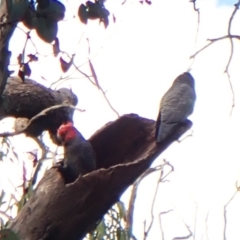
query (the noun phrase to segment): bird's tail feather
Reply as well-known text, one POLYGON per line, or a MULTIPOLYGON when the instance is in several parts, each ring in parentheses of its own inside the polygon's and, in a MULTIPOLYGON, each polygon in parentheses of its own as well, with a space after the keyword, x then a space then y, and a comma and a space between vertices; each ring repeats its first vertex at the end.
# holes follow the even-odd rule
POLYGON ((172 131, 176 125, 176 123, 166 123, 162 122, 160 125, 159 130, 157 134, 156 142, 159 143, 166 139, 166 138, 172 131))

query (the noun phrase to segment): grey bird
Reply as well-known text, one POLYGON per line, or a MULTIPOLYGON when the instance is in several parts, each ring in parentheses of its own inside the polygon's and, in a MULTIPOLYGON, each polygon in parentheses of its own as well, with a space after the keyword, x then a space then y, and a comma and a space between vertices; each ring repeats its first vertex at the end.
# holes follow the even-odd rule
POLYGON ((94 151, 91 145, 74 126, 72 122, 68 122, 61 125, 57 131, 57 136, 62 143, 64 147, 64 155, 63 166, 56 166, 60 171, 65 179, 65 183, 69 183, 75 181, 79 175, 84 175, 96 169, 96 159, 94 151))
POLYGON ((56 109, 51 111, 44 115, 38 118, 27 127, 28 123, 30 119, 38 114, 45 109, 49 108, 55 105, 60 105, 64 103, 68 103, 75 106, 78 101, 77 96, 73 93, 71 89, 66 88, 62 88, 58 90, 53 90, 42 85, 31 79, 25 79, 23 83, 21 78, 17 76, 13 77, 9 77, 3 93, 1 98, 0 111, 0 119, 4 118, 9 116, 17 118, 15 124, 15 128, 16 132, 21 131, 25 129, 24 133, 28 136, 33 137, 37 137, 42 134, 43 131, 48 131, 53 142, 59 145, 61 144, 56 136, 58 128, 64 123, 68 121, 72 121, 74 111, 72 108, 64 107, 60 109, 56 109))
POLYGON ((196 96, 194 85, 194 79, 190 73, 186 72, 176 78, 173 83, 169 90, 165 93, 161 101, 160 105, 160 109, 156 124, 156 134, 155 132, 156 142, 158 143, 162 142, 174 129, 179 123, 183 122, 193 113, 196 96))

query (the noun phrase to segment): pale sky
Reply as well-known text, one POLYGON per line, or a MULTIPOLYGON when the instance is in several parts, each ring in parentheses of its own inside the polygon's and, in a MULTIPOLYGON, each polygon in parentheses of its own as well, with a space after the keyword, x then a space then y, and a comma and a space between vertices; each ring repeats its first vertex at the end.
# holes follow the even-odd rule
MULTIPOLYGON (((191 74, 195 77, 197 97, 194 113, 190 118, 193 122, 193 136, 188 138, 181 143, 173 143, 153 164, 158 165, 164 158, 172 164, 175 170, 168 178, 169 183, 161 183, 159 189, 154 208, 155 220, 148 239, 161 239, 160 234, 158 216, 160 212, 174 209, 171 213, 162 216, 162 226, 166 240, 170 240, 188 234, 185 224, 195 233, 195 240, 206 239, 223 240, 223 207, 235 192, 235 182, 239 180, 240 174, 240 150, 238 145, 240 129, 238 124, 240 120, 240 91, 239 76, 240 46, 238 42, 234 40, 234 57, 229 69, 235 94, 235 107, 230 117, 232 97, 227 77, 224 73, 230 53, 230 44, 228 39, 214 44, 198 55, 193 63, 189 57, 206 44, 206 39, 219 37, 227 34, 228 20, 233 10, 232 6, 236 1, 197 0, 201 13, 201 19, 197 42, 195 42, 197 27, 197 13, 193 11, 192 4, 187 0, 158 1, 154 0, 151 6, 139 4, 136 0, 129 1, 121 8, 121 1, 109 0, 106 5, 110 12, 114 12, 117 20, 115 24, 111 20, 107 31, 95 21, 83 26, 78 20, 70 18, 76 13, 77 7, 65 17, 69 20, 60 23, 58 36, 61 40, 60 50, 73 54, 77 49, 77 65, 83 65, 81 70, 86 70, 85 64, 87 55, 86 36, 90 39, 91 49, 91 58, 101 85, 115 109, 122 115, 128 113, 136 113, 143 117, 156 119, 161 98, 176 77, 191 67, 191 74), (195 216, 197 204, 197 218, 195 227, 195 216), (70 26, 66 35, 66 28, 70 21, 70 26), (207 228, 205 222, 208 213, 207 228)), ((58 87, 70 85, 79 98, 78 107, 86 109, 85 113, 76 112, 74 118, 76 126, 83 134, 87 138, 106 123, 115 119, 116 116, 107 105, 100 92, 85 79, 78 76, 79 79, 73 79, 58 87)), ((134 235, 140 240, 143 236, 143 223, 146 218, 149 224, 152 197, 155 189, 158 173, 148 178, 140 185, 136 202, 134 216, 134 235)), ((31 64, 33 72, 32 78, 47 86, 61 77, 59 62, 53 62, 53 57, 39 57, 39 62, 31 64), (45 77, 47 81, 43 80, 41 76, 45 77)), ((240 235, 237 224, 240 219, 239 194, 228 208, 227 240, 240 240, 240 235)), ((10 48, 14 48, 17 56, 25 42, 23 32, 18 29, 15 34, 18 41, 18 46, 13 40, 10 48)), ((40 53, 46 55, 52 52, 52 48, 44 43, 35 39, 33 32, 32 36, 40 53)), ((25 138, 27 144, 19 145, 23 141, 22 136, 13 139, 24 152, 28 151, 35 147, 25 138)), ((235 17, 232 34, 240 34, 239 25, 240 18, 238 13, 235 17)), ((121 198, 126 202, 129 196, 128 192, 121 198)), ((33 48, 30 43, 27 48, 30 52, 33 48)), ((3 179, 7 173, 0 180, 3 185, 3 179)))

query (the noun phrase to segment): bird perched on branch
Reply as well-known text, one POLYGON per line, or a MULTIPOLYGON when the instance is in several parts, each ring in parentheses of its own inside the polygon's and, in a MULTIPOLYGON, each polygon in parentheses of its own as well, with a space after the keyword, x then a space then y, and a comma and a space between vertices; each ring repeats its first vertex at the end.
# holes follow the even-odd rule
POLYGON ((72 122, 68 122, 65 124, 61 125, 57 132, 58 137, 63 144, 65 153, 64 154, 63 166, 59 167, 60 171, 63 175, 66 183, 75 181, 79 175, 83 175, 92 171, 96 170, 96 163, 95 154, 91 145, 73 125, 72 122))
MULTIPOLYGON (((0 112, 0 118, 11 116, 17 118, 25 118, 25 120, 18 119, 15 125, 20 127, 19 122, 26 122, 26 119, 30 119, 45 109, 49 108, 55 105, 60 105, 64 103, 68 103, 75 106, 78 101, 77 97, 71 90, 66 88, 62 88, 58 90, 53 90, 42 85, 32 80, 26 78, 24 82, 18 77, 9 77, 2 96, 1 103, 2 101, 0 112)), ((57 130, 61 124, 67 121, 72 121, 73 110, 67 107, 63 107, 55 110, 50 111, 45 115, 38 118, 34 121, 27 128, 25 131, 26 135, 32 137, 36 137, 40 135, 43 131, 48 130, 50 134, 52 139, 55 143, 59 144, 56 138, 56 134, 57 130)))
POLYGON ((159 143, 163 141, 174 129, 178 124, 185 121, 189 115, 191 115, 193 111, 196 97, 194 86, 194 80, 190 73, 186 72, 176 78, 169 90, 165 93, 161 101, 160 106, 160 111, 157 119, 156 126, 156 142, 159 143))

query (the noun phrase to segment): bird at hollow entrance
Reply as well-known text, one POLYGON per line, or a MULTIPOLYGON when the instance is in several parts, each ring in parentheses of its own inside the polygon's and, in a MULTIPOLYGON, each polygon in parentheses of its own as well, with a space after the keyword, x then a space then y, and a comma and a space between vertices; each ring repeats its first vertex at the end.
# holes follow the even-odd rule
POLYGON ((64 156, 63 165, 58 167, 64 178, 66 183, 72 182, 76 180, 80 175, 84 175, 96 169, 96 160, 94 151, 91 145, 74 126, 72 122, 67 122, 66 124, 62 124, 59 128, 57 132, 57 136, 64 147, 64 156))

